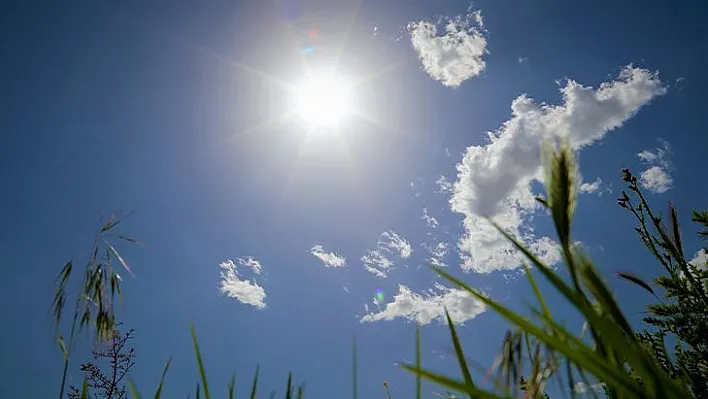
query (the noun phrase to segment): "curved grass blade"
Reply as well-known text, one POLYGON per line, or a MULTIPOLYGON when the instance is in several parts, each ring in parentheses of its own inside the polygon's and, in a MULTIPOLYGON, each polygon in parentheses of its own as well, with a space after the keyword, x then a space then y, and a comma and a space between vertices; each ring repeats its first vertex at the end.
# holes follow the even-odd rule
POLYGON ((417 370, 416 366, 405 364, 401 364, 401 367, 407 371, 418 374, 423 378, 454 391, 468 394, 472 397, 478 398, 501 399, 508 399, 487 391, 482 390, 478 388, 467 385, 464 383, 423 369, 417 370))
MULTIPOLYGON (((420 336, 420 325, 416 323, 416 332, 415 336, 416 346, 416 369, 418 372, 421 368, 421 359, 420 336)), ((422 393, 422 383, 420 374, 416 372, 416 399, 421 399, 422 393)), ((446 312, 447 315, 447 309, 446 312)))
POLYGON ((358 378, 357 377, 357 353, 356 338, 354 335, 353 339, 352 352, 352 395, 353 399, 357 399, 358 378))
POLYGON ((159 384, 156 391, 154 395, 154 399, 160 399, 162 390, 166 376, 168 370, 172 360, 172 358, 170 358, 165 365, 163 370, 159 384))
POLYGON ((141 399, 141 396, 133 380, 129 377, 127 382, 129 390, 131 394, 134 399, 141 399))
MULTIPOLYGON (((207 380, 205 372, 204 366, 199 347, 195 330, 194 325, 190 323, 190 330, 197 361, 199 371, 201 380, 204 388, 204 393, 205 399, 210 399, 207 380)), ((196 391, 199 392, 199 390, 196 391)))
POLYGON ((458 335, 456 329, 447 309, 445 307, 445 314, 448 325, 450 331, 451 337, 458 361, 460 369, 462 373, 465 380, 466 385, 473 387, 475 387, 468 367, 462 347, 459 341, 458 335))
POLYGON ((127 262, 126 262, 115 248, 111 244, 106 241, 104 241, 104 242, 107 247, 111 252, 118 260, 125 269, 133 276, 135 276, 127 262))
POLYGON ((88 399, 88 397, 89 391, 88 393, 89 388, 88 384, 88 380, 85 376, 82 384, 81 399, 88 399))
POLYGON ((255 372, 253 381, 252 386, 250 398, 252 399, 256 399, 257 392, 257 388, 259 376, 259 366, 257 366, 255 372))
POLYGON ((285 398, 288 399, 292 399, 292 375, 290 371, 288 374, 288 376, 286 388, 286 394, 285 398))
POLYGON ((233 399, 234 398, 235 384, 235 377, 236 379, 235 372, 232 376, 228 386, 228 394, 229 399, 233 399))

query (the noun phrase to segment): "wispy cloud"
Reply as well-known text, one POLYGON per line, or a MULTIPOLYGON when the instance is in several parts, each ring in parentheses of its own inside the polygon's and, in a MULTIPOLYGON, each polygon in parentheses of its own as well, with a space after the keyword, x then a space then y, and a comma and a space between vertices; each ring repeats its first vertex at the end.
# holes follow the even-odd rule
POLYGON ((436 266, 442 267, 446 267, 447 265, 444 261, 444 259, 449 252, 449 245, 445 242, 438 242, 432 245, 422 244, 422 245, 427 251, 430 255, 428 259, 429 264, 436 266))
POLYGON ((465 81, 478 75, 485 69, 485 62, 483 58, 487 52, 486 48, 487 44, 481 13, 477 11, 463 16, 442 19, 438 24, 427 21, 412 22, 407 26, 411 36, 411 42, 420 59, 426 72, 434 79, 449 87, 457 87, 465 81), (444 25, 444 34, 438 34, 438 27, 444 25))
POLYGON ((436 182, 438 189, 435 193, 440 193, 444 194, 447 193, 451 193, 453 190, 453 183, 448 180, 444 175, 440 175, 440 176, 436 182))
POLYGON ((361 260, 364 265, 365 269, 376 276, 381 278, 385 278, 388 276, 388 272, 393 268, 394 263, 390 259, 385 256, 378 250, 368 250, 365 255, 361 257, 361 260))
POLYGON ((388 304, 376 313, 368 313, 360 319, 360 322, 388 321, 401 318, 425 325, 437 320, 444 323, 444 311, 446 307, 454 324, 460 324, 477 316, 485 311, 486 306, 464 290, 446 287, 436 283, 434 288, 423 294, 416 293, 404 285, 399 285, 398 292, 388 304))
POLYGON ((412 248, 409 242, 398 234, 391 230, 388 230, 381 234, 378 244, 378 247, 387 251, 398 254, 403 259, 409 258, 412 252, 412 248))
POLYGON ((642 186, 648 190, 655 193, 663 193, 669 190, 673 184, 673 180, 670 174, 671 166, 670 159, 671 151, 669 143, 664 140, 660 140, 661 147, 651 150, 644 150, 637 154, 640 159, 648 168, 641 172, 639 181, 642 186))
POLYGON ((468 147, 463 159, 457 166, 458 174, 451 200, 451 210, 465 215, 465 234, 458 244, 463 256, 463 268, 482 273, 520 267, 522 258, 483 216, 490 216, 504 229, 514 235, 548 263, 555 263, 560 259, 556 246, 550 238, 536 236, 532 228, 524 223, 538 207, 530 183, 543 180, 539 147, 543 141, 565 136, 575 150, 581 149, 601 139, 609 132, 618 128, 655 97, 663 95, 666 91, 657 73, 627 65, 621 72, 618 79, 601 84, 598 88, 584 86, 573 80, 566 80, 561 89, 563 100, 562 105, 538 104, 526 95, 519 96, 511 103, 512 117, 495 132, 489 133, 488 144, 468 147))
POLYGON ((250 305, 260 309, 265 308, 265 300, 266 294, 264 289, 255 280, 249 281, 241 279, 239 273, 238 266, 245 266, 249 267, 257 274, 261 274, 262 270, 261 264, 251 256, 247 258, 236 258, 236 262, 229 260, 220 263, 221 273, 221 279, 219 288, 219 292, 244 304, 250 305))
POLYGON ((333 252, 325 252, 321 245, 315 245, 310 249, 310 253, 314 256, 318 258, 324 263, 326 267, 346 267, 346 260, 344 257, 333 252))
POLYGON ((423 208, 423 214, 421 218, 425 221, 427 226, 434 229, 438 227, 440 225, 439 224, 438 220, 434 217, 429 215, 428 212, 427 208, 423 208))
POLYGON ((394 256, 404 259, 409 258, 412 252, 412 248, 409 242, 404 238, 392 230, 387 230, 381 234, 377 243, 377 248, 373 250, 369 250, 360 258, 366 270, 380 278, 386 278, 388 274, 393 268, 395 262, 389 257, 394 256))

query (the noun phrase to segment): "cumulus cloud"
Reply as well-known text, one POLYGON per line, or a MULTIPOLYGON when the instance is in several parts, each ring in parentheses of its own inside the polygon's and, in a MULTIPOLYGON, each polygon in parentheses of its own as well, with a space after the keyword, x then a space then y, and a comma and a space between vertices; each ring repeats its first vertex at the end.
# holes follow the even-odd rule
POLYGON ((434 79, 449 87, 457 87, 465 81, 478 75, 485 69, 484 55, 488 53, 486 49, 487 43, 481 13, 477 11, 463 16, 443 19, 437 24, 427 21, 412 22, 407 26, 411 36, 411 42, 426 72, 434 79), (438 33, 439 25, 444 25, 444 33, 438 33))
POLYGON ((548 263, 555 263, 560 259, 556 246, 549 237, 536 237, 532 228, 525 223, 538 207, 530 184, 543 178, 539 146, 543 141, 565 136, 574 149, 579 150, 594 143, 620 126, 654 98, 664 94, 666 90, 656 72, 628 66, 621 71, 618 79, 603 83, 596 89, 568 79, 560 89, 563 101, 561 105, 539 104, 526 95, 518 96, 511 104, 512 116, 497 131, 488 133, 488 143, 469 147, 457 167, 458 173, 450 202, 452 211, 465 215, 464 225, 466 232, 458 244, 464 262, 462 268, 483 273, 505 269, 514 269, 521 265, 521 256, 482 216, 490 216, 504 229, 514 235, 548 263))
POLYGON ((663 193, 669 190, 672 186, 673 180, 669 173, 671 169, 670 157, 671 151, 669 143, 664 140, 660 140, 661 147, 651 150, 644 150, 637 154, 640 159, 648 168, 640 173, 639 183, 648 190, 655 193, 663 193))
POLYGON ((423 208, 423 214, 421 218, 425 221, 427 226, 434 229, 438 227, 439 223, 437 219, 432 216, 429 215, 428 212, 427 208, 423 208))
POLYGON ((708 253, 705 248, 703 248, 699 250, 689 262, 690 263, 695 267, 704 269, 708 268, 708 253))
POLYGON ((219 288, 219 292, 244 304, 250 305, 260 309, 265 307, 265 300, 266 294, 264 289, 255 280, 249 281, 242 279, 239 274, 238 266, 243 266, 250 267, 256 274, 260 274, 262 270, 260 263, 252 257, 246 258, 237 258, 235 262, 231 260, 227 260, 219 264, 221 271, 221 279, 219 288))
POLYGON ((404 285, 399 285, 399 290, 392 300, 376 313, 368 313, 360 319, 360 322, 390 321, 396 318, 401 318, 411 321, 415 321, 422 325, 428 324, 435 320, 445 323, 444 311, 446 307, 454 324, 460 324, 477 316, 486 310, 485 305, 464 290, 446 287, 436 283, 434 288, 423 294, 416 293, 404 285))
POLYGON ((581 184, 579 189, 580 193, 594 193, 598 191, 601 187, 602 183, 602 179, 598 177, 596 180, 591 183, 583 183, 581 184))
POLYGON ((315 245, 310 249, 310 253, 314 256, 318 258, 324 263, 326 267, 346 267, 346 260, 344 257, 333 252, 325 252, 321 245, 315 245))

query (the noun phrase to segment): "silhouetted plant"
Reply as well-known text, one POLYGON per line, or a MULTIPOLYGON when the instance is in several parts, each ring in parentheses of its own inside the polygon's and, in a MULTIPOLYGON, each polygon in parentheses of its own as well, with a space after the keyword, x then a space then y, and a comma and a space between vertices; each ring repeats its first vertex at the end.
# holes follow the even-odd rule
MULTIPOLYGON (((136 244, 137 241, 129 237, 114 233, 115 228, 124 219, 113 214, 102 226, 95 236, 90 255, 80 276, 81 280, 79 291, 75 293, 73 312, 67 341, 63 335, 57 335, 57 342, 64 358, 64 363, 59 394, 59 399, 63 399, 70 359, 77 335, 82 330, 88 328, 95 342, 110 340, 116 325, 113 307, 116 296, 121 298, 121 285, 122 279, 113 266, 115 261, 121 264, 128 273, 132 274, 132 270, 111 242, 112 239, 136 244)), ((69 261, 63 267, 56 281, 55 295, 52 306, 55 325, 55 330, 59 330, 67 301, 69 297, 68 287, 69 283, 76 274, 73 261, 69 261)))
MULTIPOLYGON (((654 295, 659 302, 648 307, 649 316, 643 319, 653 328, 644 331, 638 335, 639 340, 654 356, 662 367, 672 378, 680 380, 690 385, 693 396, 700 398, 708 397, 708 288, 706 282, 708 271, 705 265, 694 265, 685 257, 677 209, 671 204, 668 210, 668 227, 662 216, 653 212, 634 175, 627 169, 623 169, 623 179, 628 185, 629 195, 625 190, 617 200, 618 205, 633 215, 638 224, 635 229, 641 241, 664 268, 665 273, 654 279, 652 285, 648 284, 632 274, 623 272, 617 273, 620 277, 633 283, 654 295), (677 340, 672 350, 667 349, 665 339, 668 334, 677 340), (663 291, 664 300, 660 299, 651 285, 663 291)), ((692 220, 700 226, 699 237, 706 239, 708 235, 708 211, 699 212, 693 211, 692 220)))
POLYGON ((69 399, 94 398, 122 399, 127 397, 127 391, 123 382, 135 364, 135 351, 134 347, 126 348, 127 344, 134 338, 134 330, 132 329, 123 334, 116 328, 112 334, 110 341, 98 343, 99 347, 92 352, 93 360, 80 366, 80 369, 88 383, 89 391, 85 397, 74 385, 69 387, 69 399), (105 372, 101 368, 109 369, 105 372))

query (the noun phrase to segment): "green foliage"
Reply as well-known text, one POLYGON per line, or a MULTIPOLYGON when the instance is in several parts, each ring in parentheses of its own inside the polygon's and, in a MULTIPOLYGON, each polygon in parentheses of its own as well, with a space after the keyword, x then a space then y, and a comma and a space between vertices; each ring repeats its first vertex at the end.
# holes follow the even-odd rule
MULTIPOLYGON (((663 267, 665 272, 653 280, 653 284, 663 292, 666 302, 656 296, 659 303, 650 305, 648 309, 650 316, 644 318, 650 329, 639 334, 638 339, 656 359, 668 375, 689 385, 694 397, 708 397, 708 286, 706 282, 708 271, 704 265, 694 265, 685 258, 677 209, 671 204, 668 210, 668 227, 662 217, 653 212, 635 177, 628 169, 623 169, 623 179, 627 184, 631 196, 624 190, 617 201, 618 205, 633 215, 637 223, 635 230, 641 241, 663 267), (672 351, 667 349, 664 338, 669 334, 677 341, 672 351)), ((694 211, 691 219, 701 227, 697 235, 704 239, 708 236, 708 211, 699 212, 694 211)), ((629 278, 621 273, 620 276, 654 294, 654 290, 645 282, 635 277, 629 278)))
POLYGON ((73 277, 81 278, 80 288, 75 296, 68 342, 63 335, 58 335, 57 341, 64 358, 64 364, 59 395, 59 399, 63 399, 71 353, 78 333, 85 329, 89 329, 96 342, 107 341, 111 339, 116 326, 116 322, 113 305, 116 297, 121 298, 121 283, 122 279, 114 267, 115 260, 127 271, 132 275, 132 270, 111 242, 111 240, 122 241, 130 243, 138 243, 138 241, 126 236, 114 233, 115 227, 125 219, 112 214, 102 225, 95 237, 90 255, 80 276, 76 276, 74 262, 70 261, 65 264, 56 280, 52 310, 54 317, 55 330, 59 331, 69 295, 67 288, 73 277))
MULTIPOLYGON (((422 397, 422 378, 445 389, 448 398, 458 398, 457 392, 472 398, 515 398, 521 393, 524 398, 549 398, 545 391, 550 380, 555 378, 571 397, 576 397, 576 382, 589 387, 602 387, 609 398, 668 398, 707 397, 705 387, 708 368, 706 357, 708 334, 706 272, 685 261, 677 213, 673 207, 669 210, 669 228, 664 227, 660 218, 653 215, 634 178, 628 170, 623 177, 640 201, 635 205, 626 193, 618 200, 619 205, 633 213, 640 224, 636 230, 645 245, 664 267, 668 275, 658 277, 651 286, 630 273, 619 273, 620 277, 656 296, 660 303, 650 306, 651 316, 645 320, 654 329, 637 333, 624 315, 607 285, 590 259, 572 244, 572 220, 577 198, 578 175, 573 154, 565 142, 558 146, 549 145, 544 148, 547 196, 537 200, 549 210, 555 227, 565 268, 559 271, 544 263, 512 235, 493 224, 527 259, 526 276, 539 305, 529 307, 527 316, 516 312, 466 284, 443 269, 432 267, 440 276, 469 294, 506 319, 513 326, 504 337, 501 354, 495 365, 494 391, 485 389, 475 382, 454 324, 446 310, 447 323, 460 370, 460 377, 446 376, 424 368, 421 364, 420 331, 416 329, 415 364, 402 364, 403 369, 415 374, 416 399, 422 397), (531 270, 549 283, 584 319, 583 334, 575 334, 555 320, 531 270), (666 338, 669 334, 679 339, 673 350, 667 349, 666 338), (667 302, 658 299, 656 288, 661 289, 667 302)), ((81 294, 102 301, 120 291, 120 281, 111 282, 111 270, 95 260, 96 249, 93 262, 89 262, 81 294)), ((79 300, 75 314, 82 313, 80 327, 92 326, 99 338, 106 322, 112 319, 112 301, 97 306, 107 315, 102 320, 90 313, 87 322, 83 322, 84 301, 79 300)), ((66 299, 66 284, 74 265, 69 261, 58 278, 55 300, 55 320, 58 325, 66 299)), ((200 381, 196 387, 196 397, 210 397, 204 364, 194 328, 190 327, 200 381)), ((357 399, 357 349, 355 340, 352 346, 352 398, 357 399)), ((694 212, 692 220, 704 227, 698 234, 704 238, 708 237, 708 212, 694 212)), ((303 398, 303 385, 293 391, 292 376, 289 372, 285 398, 303 398)), ((108 242, 104 242, 105 252, 130 272, 128 265, 108 242)), ((259 371, 257 366, 250 391, 251 399, 257 398, 259 371)), ((67 360, 71 347, 60 337, 58 343, 67 360)), ((169 365, 169 360, 164 369, 155 397, 159 398, 169 365)), ((235 397, 235 375, 228 385, 229 398, 235 397)), ((140 397, 135 385, 128 381, 132 397, 140 397)), ((388 383, 383 382, 386 397, 393 398, 388 383)), ((118 223, 111 220, 104 228, 112 229, 118 223)), ((588 393, 595 396, 592 388, 588 393)))

